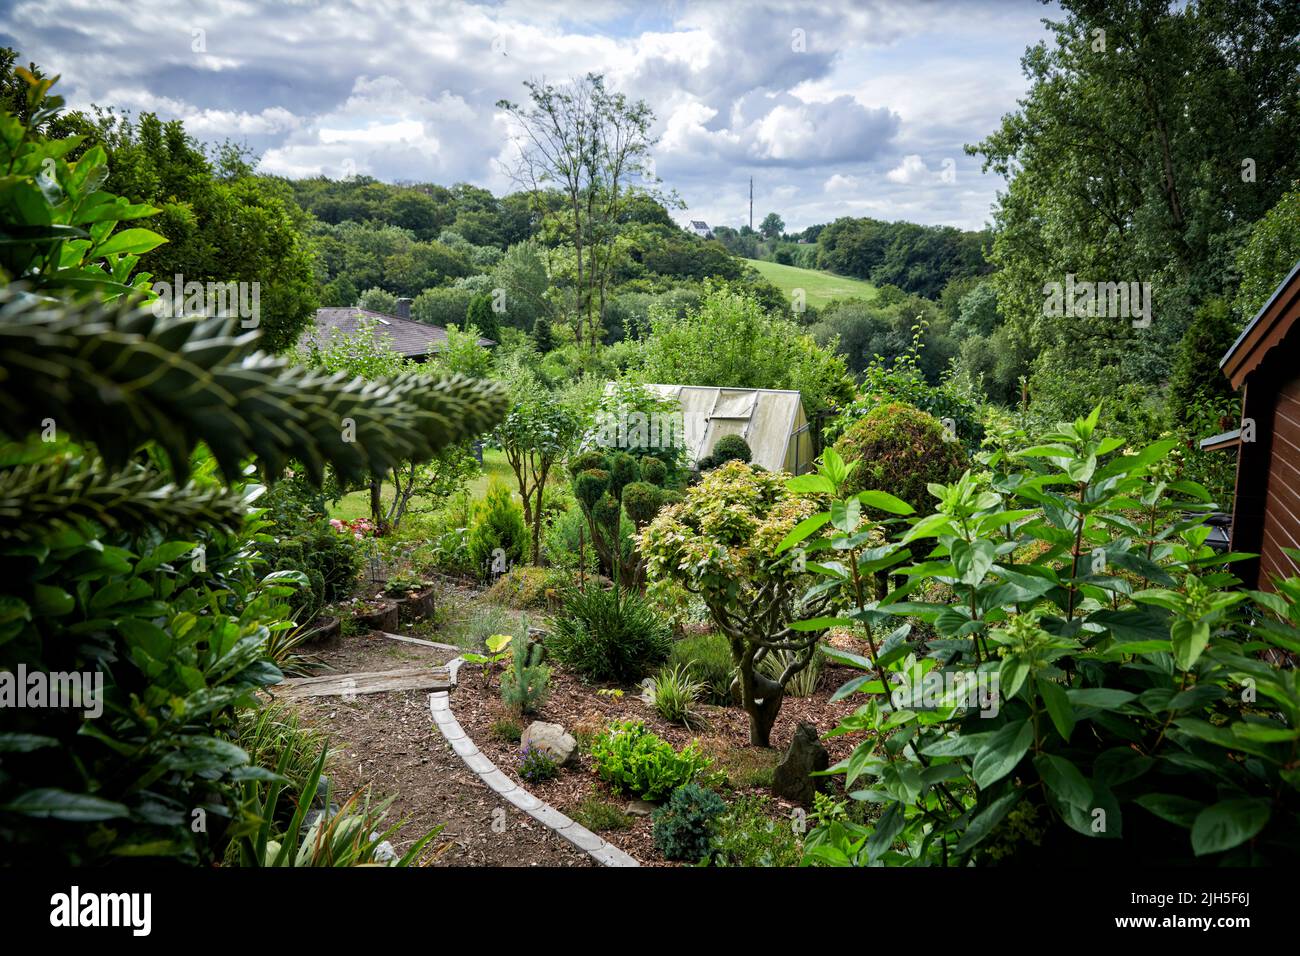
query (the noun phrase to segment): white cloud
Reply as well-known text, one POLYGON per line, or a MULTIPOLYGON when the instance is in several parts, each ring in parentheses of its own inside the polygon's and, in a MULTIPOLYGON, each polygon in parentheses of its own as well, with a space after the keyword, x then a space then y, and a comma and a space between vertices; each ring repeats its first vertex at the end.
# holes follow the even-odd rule
POLYGON ((992 0, 820 0, 765 0, 742 4, 715 0, 651 7, 624 0, 562 5, 526 0, 483 5, 462 0, 341 0, 316 4, 204 0, 182 6, 167 0, 88 4, 82 0, 12 0, 0 41, 18 48, 22 56, 64 76, 59 89, 73 106, 115 105, 181 119, 200 139, 242 139, 262 155, 262 169, 290 176, 363 172, 380 178, 475 183, 501 192, 510 186, 497 161, 509 153, 509 127, 494 105, 499 98, 521 100, 527 78, 557 81, 589 71, 604 72, 613 88, 648 101, 657 114, 657 173, 710 223, 741 222, 748 214, 747 178, 755 176, 756 217, 775 208, 793 229, 841 215, 873 215, 978 228, 1001 182, 963 154, 962 145, 985 137, 1024 90, 1017 57, 1044 32, 1037 19, 1053 10, 992 0), (191 49, 195 28, 205 30, 206 52, 191 49), (949 156, 957 182, 942 175, 949 156))

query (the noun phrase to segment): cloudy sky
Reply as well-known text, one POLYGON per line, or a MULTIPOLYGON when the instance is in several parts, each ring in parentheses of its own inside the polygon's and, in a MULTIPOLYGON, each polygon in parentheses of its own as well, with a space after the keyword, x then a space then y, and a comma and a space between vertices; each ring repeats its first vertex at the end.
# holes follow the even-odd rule
POLYGON ((775 209, 792 229, 850 214, 980 229, 1001 182, 961 150, 990 132, 1026 89, 1018 62, 1025 48, 1045 35, 1041 19, 1057 11, 1032 0, 858 0, 854 2, 704 2, 628 3, 611 0, 509 0, 492 4, 387 0, 0 0, 0 42, 62 77, 59 88, 72 106, 96 104, 181 118, 199 139, 244 141, 260 155, 262 170, 287 176, 366 174, 391 181, 471 182, 499 192, 509 191, 510 128, 495 101, 523 99, 526 78, 560 81, 589 71, 603 72, 611 86, 650 104, 656 115, 655 169, 688 205, 676 216, 739 227, 748 218, 748 177, 754 177, 754 222, 775 209))

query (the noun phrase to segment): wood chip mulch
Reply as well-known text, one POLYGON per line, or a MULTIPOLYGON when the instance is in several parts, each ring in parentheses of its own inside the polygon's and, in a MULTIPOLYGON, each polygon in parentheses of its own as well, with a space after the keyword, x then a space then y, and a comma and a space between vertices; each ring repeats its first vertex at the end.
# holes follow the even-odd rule
MULTIPOLYGON (((582 734, 596 734, 611 720, 641 719, 650 730, 679 749, 696 739, 704 752, 715 759, 715 767, 724 768, 735 763, 773 766, 784 755, 798 722, 809 721, 824 735, 861 702, 852 698, 833 703, 828 700, 841 684, 862 672, 827 664, 823 669, 814 695, 804 698, 786 696, 773 729, 770 752, 748 746, 748 717, 740 707, 698 706, 701 722, 688 728, 665 721, 641 698, 638 686, 588 683, 552 663, 549 695, 539 713, 515 720, 522 729, 535 720, 558 723, 581 741, 578 766, 564 769, 556 779, 538 783, 522 781, 517 772, 518 745, 493 733, 493 723, 510 716, 499 699, 499 668, 486 673, 480 665, 464 664, 451 697, 451 707, 462 727, 499 769, 541 799, 568 815, 587 798, 595 797, 625 808, 634 795, 613 793, 596 775, 589 758, 581 749, 582 734), (621 698, 596 692, 603 689, 624 691, 621 698)), ((601 836, 645 865, 668 865, 654 847, 650 817, 633 817, 630 828, 601 831, 601 836)), ((849 756, 859 739, 847 735, 822 739, 833 763, 849 756)), ((765 788, 751 786, 723 792, 729 800, 746 793, 771 795, 765 788)), ((775 799, 774 805, 787 820, 794 805, 775 799)), ((849 639, 839 639, 849 650, 861 650, 849 639)))

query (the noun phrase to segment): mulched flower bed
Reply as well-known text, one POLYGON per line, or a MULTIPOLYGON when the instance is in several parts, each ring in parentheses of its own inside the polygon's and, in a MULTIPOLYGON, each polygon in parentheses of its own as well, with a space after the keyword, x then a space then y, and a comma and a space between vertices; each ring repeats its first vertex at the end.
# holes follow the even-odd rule
MULTIPOLYGON (((771 750, 749 746, 748 719, 743 709, 702 704, 697 707, 703 722, 691 729, 665 721, 640 697, 640 687, 610 684, 590 684, 552 663, 549 697, 539 713, 515 719, 521 730, 535 719, 559 724, 580 740, 578 765, 562 770, 556 779, 537 783, 522 781, 517 772, 519 744, 502 739, 492 731, 495 722, 511 717, 499 698, 499 667, 486 674, 479 664, 462 666, 450 704, 463 728, 498 768, 540 798, 570 816, 585 799, 598 798, 623 808, 635 795, 614 793, 597 777, 583 747, 584 736, 597 734, 611 720, 640 719, 655 733, 679 749, 695 739, 733 784, 722 791, 728 801, 745 793, 770 795, 770 789, 746 779, 769 770, 783 757, 799 721, 812 722, 823 735, 856 709, 861 700, 849 699, 831 703, 829 698, 841 684, 862 672, 827 664, 822 670, 814 696, 785 698, 773 729, 771 750), (623 690, 622 698, 596 692, 601 689, 623 690)), ((650 817, 632 817, 630 828, 599 831, 601 836, 645 865, 668 865, 654 848, 650 817)), ((832 764, 850 755, 858 738, 842 736, 824 739, 832 764)), ((855 651, 865 650, 850 638, 837 638, 834 643, 855 651)), ((785 820, 795 805, 775 799, 785 820)))

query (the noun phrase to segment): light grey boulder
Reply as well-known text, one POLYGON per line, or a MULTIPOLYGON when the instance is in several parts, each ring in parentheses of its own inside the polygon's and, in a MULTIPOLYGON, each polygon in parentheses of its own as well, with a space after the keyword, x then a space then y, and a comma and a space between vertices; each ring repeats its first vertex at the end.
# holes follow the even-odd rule
POLYGON ((577 760, 577 743, 575 738, 564 730, 560 724, 534 720, 521 735, 520 745, 522 750, 529 747, 543 751, 560 765, 570 765, 577 760))

